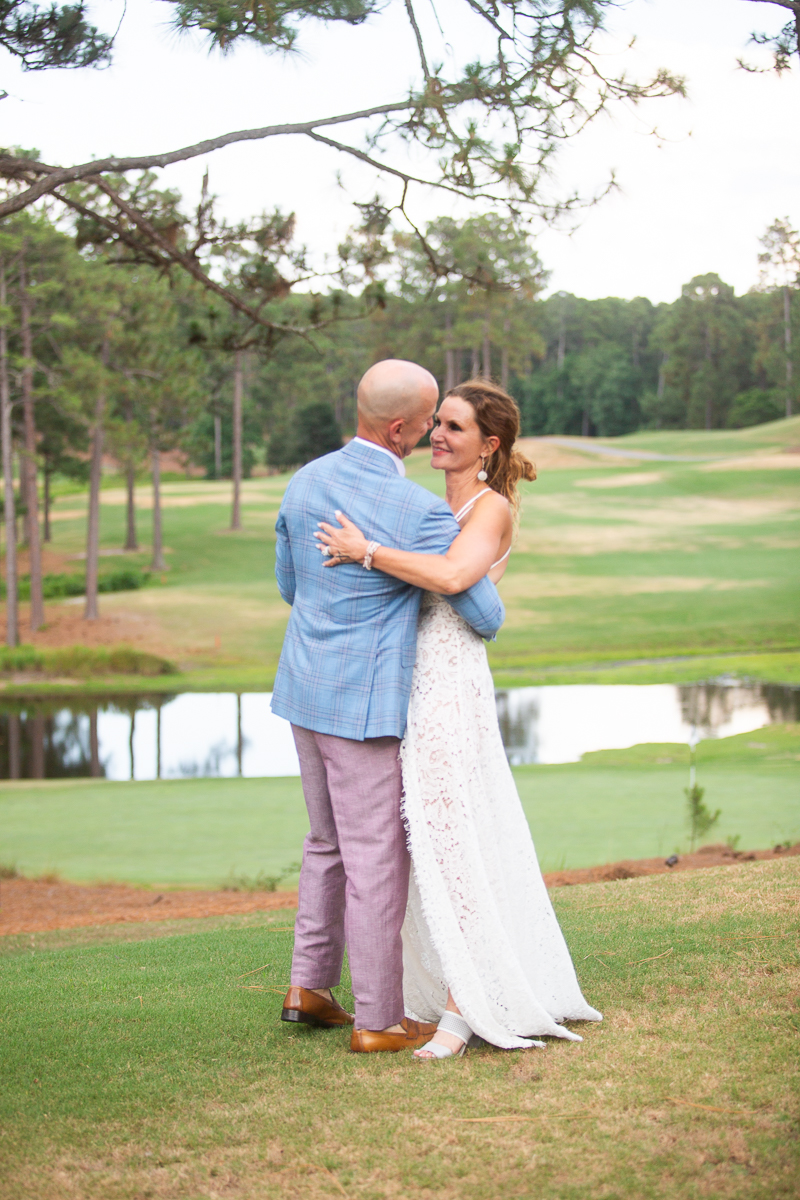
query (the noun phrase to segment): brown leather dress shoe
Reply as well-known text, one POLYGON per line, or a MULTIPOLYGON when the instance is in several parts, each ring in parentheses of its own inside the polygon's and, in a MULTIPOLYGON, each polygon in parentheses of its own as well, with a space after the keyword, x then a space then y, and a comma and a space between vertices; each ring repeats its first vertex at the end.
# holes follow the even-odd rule
POLYGON ((404 1033, 353 1029, 351 1036, 350 1050, 354 1052, 395 1052, 408 1049, 409 1050, 422 1046, 432 1039, 438 1027, 435 1023, 425 1023, 404 1017, 401 1023, 404 1033))
POLYGON ((354 1017, 343 1008, 335 999, 331 1002, 309 989, 293 985, 288 991, 284 1001, 281 1017, 283 1021, 306 1023, 315 1027, 332 1028, 345 1026, 354 1024, 354 1017))

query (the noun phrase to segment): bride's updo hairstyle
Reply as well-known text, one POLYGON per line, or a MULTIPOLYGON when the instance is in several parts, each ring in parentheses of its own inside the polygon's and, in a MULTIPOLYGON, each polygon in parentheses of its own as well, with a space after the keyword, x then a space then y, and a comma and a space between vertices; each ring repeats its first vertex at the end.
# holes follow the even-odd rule
POLYGON ((520 480, 534 481, 537 477, 536 466, 514 447, 520 431, 520 412, 515 400, 489 379, 476 377, 454 387, 446 394, 464 400, 473 407, 477 424, 484 437, 496 436, 501 443, 485 464, 488 485, 508 500, 516 518, 520 502, 518 484, 520 480))

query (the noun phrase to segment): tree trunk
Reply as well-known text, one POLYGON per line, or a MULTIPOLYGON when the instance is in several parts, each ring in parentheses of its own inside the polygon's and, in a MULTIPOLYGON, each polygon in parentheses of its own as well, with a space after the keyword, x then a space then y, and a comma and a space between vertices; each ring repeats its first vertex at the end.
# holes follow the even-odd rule
MULTIPOLYGON (((86 598, 84 620, 95 620, 99 619, 98 602, 99 543, 100 489, 101 484, 105 405, 106 401, 105 380, 103 378, 96 397, 92 438, 86 560, 86 598)), ((107 334, 103 340, 101 355, 104 370, 108 365, 109 350, 107 334)))
POLYGON ((153 489, 152 554, 151 570, 162 571, 166 570, 166 565, 163 554, 160 491, 160 452, 156 448, 152 453, 152 483, 153 489))
POLYGON ((214 478, 218 480, 222 478, 222 455, 221 416, 215 413, 213 420, 214 420, 214 478))
POLYGON ((91 777, 95 778, 100 777, 101 772, 99 752, 98 715, 96 707, 89 714, 90 770, 91 777))
MULTIPOLYGON (((4 491, 4 519, 6 538, 6 602, 7 620, 6 643, 10 648, 18 645, 17 538, 13 470, 10 389, 9 381, 6 325, 1 325, 0 330, 0 440, 2 448, 2 468, 4 491)), ((4 260, 0 259, 0 305, 6 306, 6 281, 4 260)))
POLYGON ((450 346, 450 342, 452 335, 452 314, 448 310, 445 315, 446 346, 445 349, 445 377, 444 390, 446 395, 456 385, 455 350, 450 346))
POLYGON ((476 379, 480 374, 480 351, 478 347, 473 347, 471 353, 471 377, 476 379))
POLYGON ((30 631, 38 630, 44 623, 44 614, 40 535, 38 517, 38 496, 36 472, 36 432, 34 416, 33 385, 33 350, 31 324, 31 305, 27 285, 25 260, 23 255, 20 259, 19 278, 21 309, 21 330, 22 353, 25 364, 22 371, 22 393, 25 437, 27 522, 30 569, 30 631))
POLYGON ((27 503, 28 480, 27 467, 27 459, 24 448, 21 444, 18 449, 18 462, 19 496, 21 512, 21 536, 18 540, 18 545, 27 546, 29 542, 27 503))
POLYGON ((48 542, 52 540, 51 533, 50 516, 51 500, 50 485, 51 473, 46 465, 43 474, 43 515, 44 519, 43 526, 43 541, 48 542))
POLYGON ((35 714, 30 721, 31 769, 31 779, 44 779, 45 775, 44 718, 42 714, 35 714))
POLYGON ((136 472, 134 463, 129 461, 126 472, 126 486, 127 490, 126 507, 127 529, 124 550, 129 551, 135 551, 139 550, 138 543, 136 525, 135 490, 135 482, 136 472))
POLYGON ((156 716, 156 775, 157 779, 161 780, 161 703, 158 704, 156 716))
POLYGON ((237 692, 237 776, 242 777, 243 757, 242 719, 242 713, 241 694, 237 692))
MULTIPOLYGON (((713 414, 713 398, 711 384, 710 369, 707 380, 707 386, 705 402, 704 425, 706 430, 712 430, 713 414)), ((712 364, 712 348, 710 324, 706 324, 705 359, 707 363, 712 364)))
POLYGON ((9 763, 9 778, 14 780, 21 778, 21 753, 20 718, 18 714, 8 714, 9 763))
POLYGON ((590 420, 588 406, 584 410, 582 420, 582 437, 589 437, 590 433, 590 420))
POLYGON ((501 352, 501 386, 504 391, 508 392, 510 368, 508 343, 510 338, 510 318, 505 318, 503 325, 503 330, 504 340, 501 352))
POLYGON ((233 485, 233 496, 231 520, 231 530, 241 530, 240 499, 242 471, 242 404, 243 382, 243 351, 237 350, 235 354, 233 389, 232 471, 233 485))
POLYGON ((487 316, 484 332, 482 347, 482 373, 485 379, 491 379, 491 348, 488 325, 488 318, 487 316))
POLYGON ((557 367, 559 371, 563 368, 565 359, 566 345, 565 301, 562 300, 559 316, 559 331, 557 349, 557 367))
POLYGON ((787 285, 783 290, 784 314, 784 334, 786 365, 786 403, 785 414, 787 418, 793 416, 793 382, 791 309, 790 305, 791 297, 791 290, 787 285))
POLYGON ((445 384, 444 389, 446 394, 456 386, 456 376, 455 351, 451 348, 445 349, 445 384))

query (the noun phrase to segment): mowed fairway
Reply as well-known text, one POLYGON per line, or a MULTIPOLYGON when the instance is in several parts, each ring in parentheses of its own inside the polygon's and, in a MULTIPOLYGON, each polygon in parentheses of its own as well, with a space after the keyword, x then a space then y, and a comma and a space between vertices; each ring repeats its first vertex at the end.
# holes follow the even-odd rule
MULTIPOLYGON (((796 653, 800 638, 800 454, 790 452, 800 441, 800 417, 751 430, 706 434, 699 432, 636 435, 603 444, 624 449, 707 457, 701 462, 645 461, 609 458, 594 453, 588 440, 578 449, 559 449, 546 439, 525 443, 541 468, 539 481, 526 486, 520 535, 501 589, 509 617, 489 655, 499 684, 585 679, 638 681, 701 678, 726 670, 785 682, 799 677, 796 653), (695 661, 677 664, 666 660, 686 656, 695 661)), ((185 674, 177 686, 271 686, 288 614, 274 583, 274 525, 286 477, 248 480, 244 486, 244 531, 229 533, 229 484, 180 481, 165 484, 164 527, 170 570, 141 591, 101 597, 105 625, 92 636, 151 647, 177 660, 185 674)), ((85 498, 69 494, 55 505, 53 560, 62 570, 83 547, 85 498)), ((102 542, 110 550, 123 544, 124 494, 113 485, 103 492, 102 542)), ((444 476, 430 469, 426 452, 417 451, 408 462, 413 480, 443 495, 444 476)), ((51 628, 40 637, 45 643, 68 618, 74 641, 81 635, 75 604, 50 604, 51 628)), ((149 541, 149 492, 144 484, 138 489, 142 541, 149 541)), ((147 566, 148 550, 129 559, 147 566)))
MULTIPOLYGON (((53 871, 72 881, 112 880, 161 886, 219 886, 232 875, 297 877, 292 865, 299 860, 307 822, 299 778, 242 780, 218 779, 131 783, 80 780, 14 783, 0 788, 0 861, 31 877, 53 871)), ((678 745, 653 745, 587 755, 582 763, 518 768, 514 775, 544 871, 682 852, 689 847, 686 817, 687 747, 678 745)), ((710 838, 717 842, 736 838, 742 850, 800 841, 800 725, 761 729, 754 745, 752 733, 699 744, 699 774, 710 810, 723 810, 710 838)))
POLYGON ((546 1049, 506 1052, 486 1048, 445 1063, 417 1064, 410 1054, 359 1056, 348 1053, 348 1034, 279 1023, 291 952, 291 914, 76 931, 4 939, 0 997, 4 1050, 0 1112, 3 1164, 0 1198, 79 1197, 83 1200, 250 1200, 345 1197, 355 1200, 495 1200, 499 1197, 572 1200, 594 1197, 670 1200, 795 1200, 800 1166, 798 1119, 800 1024, 800 871, 797 859, 563 889, 553 896, 586 995, 606 1019, 582 1028, 583 1044, 549 1041, 546 1049))

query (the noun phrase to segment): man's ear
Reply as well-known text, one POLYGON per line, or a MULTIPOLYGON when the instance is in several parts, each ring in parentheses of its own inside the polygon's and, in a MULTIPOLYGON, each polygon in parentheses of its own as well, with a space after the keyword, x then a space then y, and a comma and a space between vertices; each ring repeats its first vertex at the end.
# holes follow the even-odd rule
POLYGON ((397 418, 388 425, 387 432, 388 439, 390 443, 398 448, 402 446, 402 432, 405 422, 405 418, 397 418))

